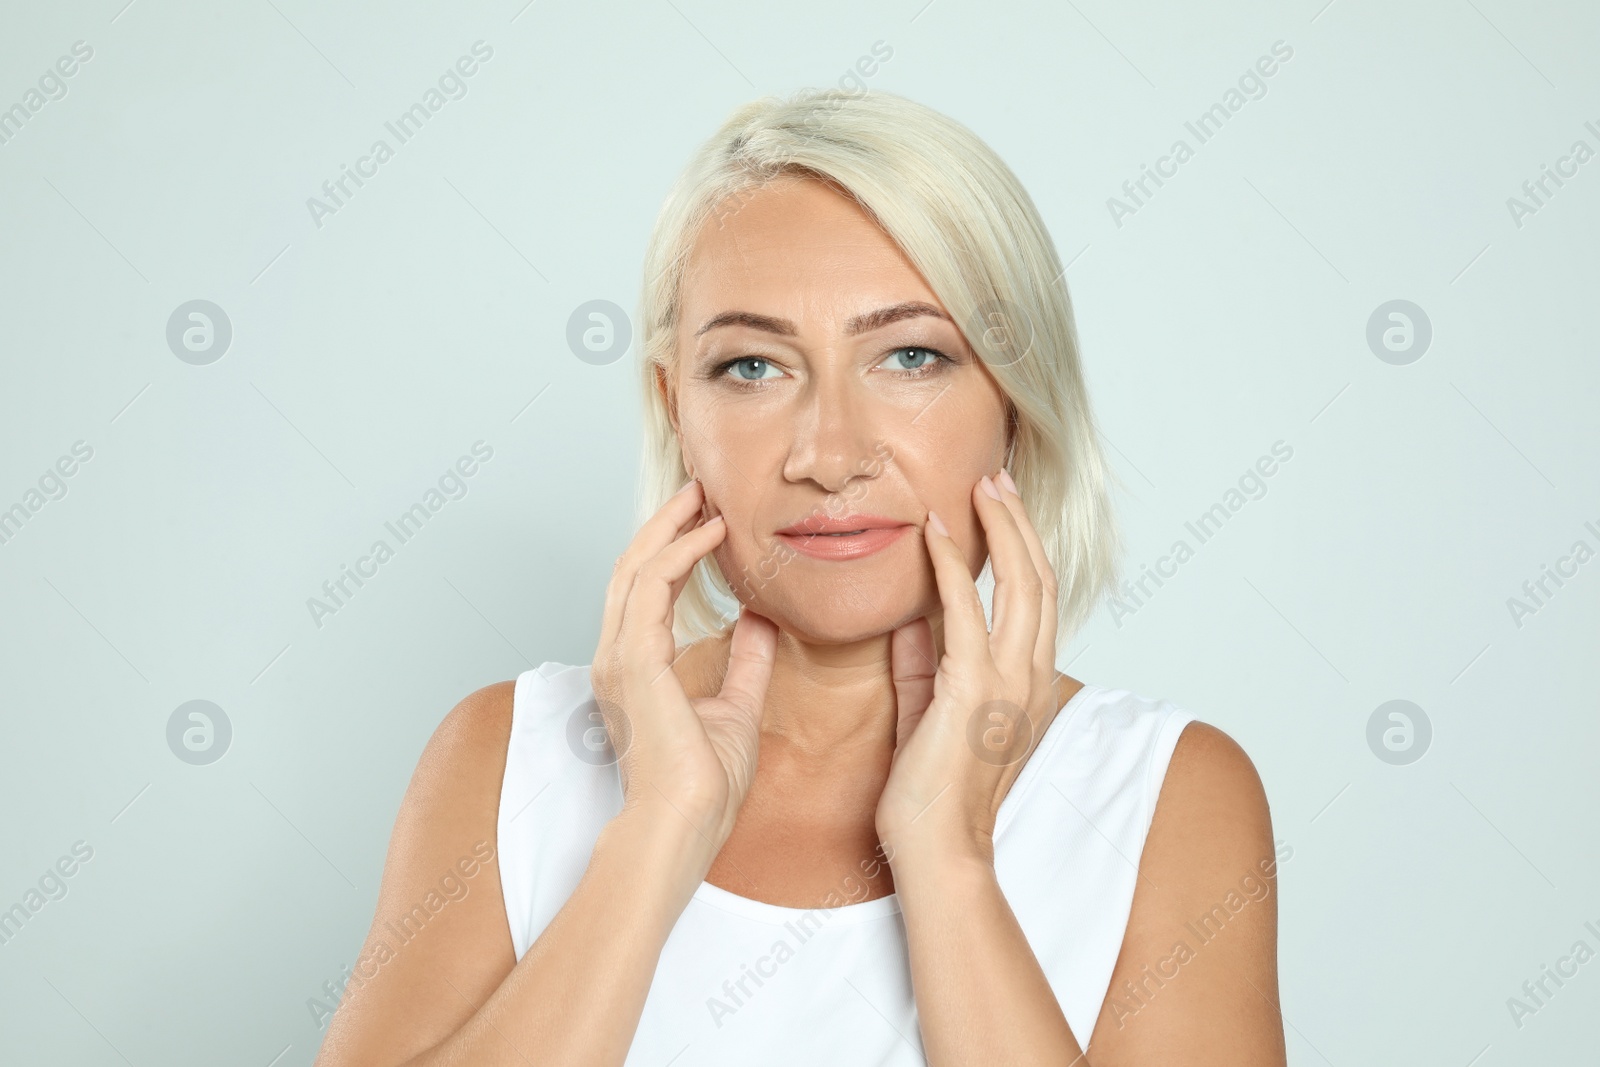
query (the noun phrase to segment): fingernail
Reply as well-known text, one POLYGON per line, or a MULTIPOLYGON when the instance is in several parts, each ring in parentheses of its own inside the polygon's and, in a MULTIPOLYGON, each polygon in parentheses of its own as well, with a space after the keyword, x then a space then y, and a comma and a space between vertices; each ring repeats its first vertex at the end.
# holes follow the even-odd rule
POLYGON ((724 521, 722 515, 720 513, 706 521, 705 525, 709 526, 715 523, 724 521))
POLYGON ((680 488, 674 495, 681 495, 696 483, 696 479, 692 478, 682 485, 680 488))
POLYGON ((987 474, 980 479, 980 486, 985 493, 997 501, 1001 500, 1000 492, 987 474))
POLYGON ((1004 487, 1014 495, 1020 497, 1020 492, 1006 467, 1001 467, 999 474, 999 480, 1004 487))
POLYGON ((930 510, 928 514, 928 522, 939 534, 948 537, 950 533, 936 513, 930 510))

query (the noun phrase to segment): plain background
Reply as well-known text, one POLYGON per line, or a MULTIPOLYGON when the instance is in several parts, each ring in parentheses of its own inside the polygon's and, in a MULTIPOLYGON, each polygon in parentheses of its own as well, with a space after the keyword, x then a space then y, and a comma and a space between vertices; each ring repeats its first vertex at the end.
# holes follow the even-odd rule
POLYGON ((761 94, 836 83, 880 41, 893 52, 863 83, 908 95, 966 122, 1016 170, 1054 234, 1074 299, 1091 393, 1118 476, 1130 577, 1185 538, 1196 554, 1129 616, 1102 611, 1062 657, 1076 677, 1173 699, 1237 738, 1259 767, 1289 859, 1280 867, 1282 1003, 1292 1064, 1571 1062, 1592 1057, 1600 962, 1589 961, 1518 1025, 1506 1001, 1581 940, 1600 951, 1600 872, 1595 839, 1600 560, 1590 560, 1519 621, 1507 603, 1582 541, 1600 550, 1594 329, 1600 160, 1590 159, 1519 223, 1508 203, 1582 141, 1600 150, 1599 8, 1574 2, 978 4, 965 0, 760 6, 705 0, 420 4, 112 0, 86 5, 8 5, 0 40, 0 108, 17 103, 81 39, 94 54, 0 151, 0 508, 15 505, 81 439, 94 453, 0 550, 3 727, 0 909, 19 902, 78 840, 94 854, 0 951, 0 1059, 14 1063, 309 1065, 323 1034, 306 1003, 353 961, 371 917, 391 823, 417 757, 442 715, 468 692, 546 661, 589 663, 611 562, 630 538, 638 443, 634 352, 597 366, 568 347, 568 318, 591 299, 636 307, 642 249, 659 203, 691 151, 736 106, 761 94), (320 627, 307 605, 480 439, 494 457, 320 627), (168 317, 197 298, 224 309, 234 336, 221 360, 192 366, 167 345, 168 317), (168 719, 187 700, 215 701, 232 725, 224 757, 193 766, 168 747, 168 719), (1392 299, 1420 306, 1433 332, 1422 358, 1397 366, 1368 345, 1368 319, 1392 299), (1422 758, 1394 765, 1368 744, 1368 720, 1387 700, 1413 701, 1432 726, 1422 758), (408 144, 384 130, 480 39, 494 54, 408 144), (1294 454, 1207 544, 1185 530, 1281 440, 1294 454), (1206 144, 1185 128, 1281 41, 1294 53, 1206 144), (306 203, 382 136, 396 154, 319 228, 306 203), (1182 137, 1196 154, 1119 225, 1107 204, 1182 137))

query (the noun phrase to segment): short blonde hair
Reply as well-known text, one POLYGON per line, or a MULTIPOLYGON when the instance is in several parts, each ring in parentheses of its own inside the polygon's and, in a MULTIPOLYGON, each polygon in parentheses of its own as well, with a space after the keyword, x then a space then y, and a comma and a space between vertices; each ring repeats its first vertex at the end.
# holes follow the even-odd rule
MULTIPOLYGON (((1115 580, 1119 543, 1107 487, 1110 472, 1099 442, 1079 361, 1076 328, 1059 258, 1032 200, 1006 164, 968 128, 931 108, 882 90, 804 89, 787 97, 769 96, 739 107, 694 156, 666 197, 647 246, 639 314, 645 428, 636 517, 641 524, 689 479, 670 412, 657 386, 657 373, 674 383, 681 282, 695 239, 712 214, 781 176, 821 179, 855 199, 899 246, 949 311, 1010 402, 1014 427, 1009 468, 1059 581, 1058 645, 1071 639, 1115 580)), ((673 634, 680 644, 721 632, 737 615, 739 603, 712 554, 700 560, 677 601, 673 634)))

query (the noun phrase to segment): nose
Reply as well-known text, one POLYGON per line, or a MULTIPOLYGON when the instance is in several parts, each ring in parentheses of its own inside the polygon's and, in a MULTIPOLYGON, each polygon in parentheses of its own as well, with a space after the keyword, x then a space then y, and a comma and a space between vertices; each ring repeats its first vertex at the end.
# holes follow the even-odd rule
POLYGON ((875 415, 872 400, 864 386, 852 377, 852 372, 824 366, 812 378, 794 413, 791 444, 784 466, 784 477, 793 482, 810 480, 829 494, 840 493, 853 478, 872 477, 878 468, 875 462, 881 452, 883 421, 875 415))

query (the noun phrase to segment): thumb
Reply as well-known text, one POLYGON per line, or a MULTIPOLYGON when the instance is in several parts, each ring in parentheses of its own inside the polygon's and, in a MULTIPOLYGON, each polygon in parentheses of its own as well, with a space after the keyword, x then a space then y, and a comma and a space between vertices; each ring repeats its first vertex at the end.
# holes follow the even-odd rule
POLYGON ((891 640, 891 673, 897 700, 897 748, 906 742, 932 700, 937 666, 931 626, 926 617, 920 617, 893 632, 891 640))
POLYGON ((718 696, 746 712, 759 714, 764 704, 775 658, 777 627, 772 621, 747 609, 742 609, 732 634, 728 667, 718 696))

